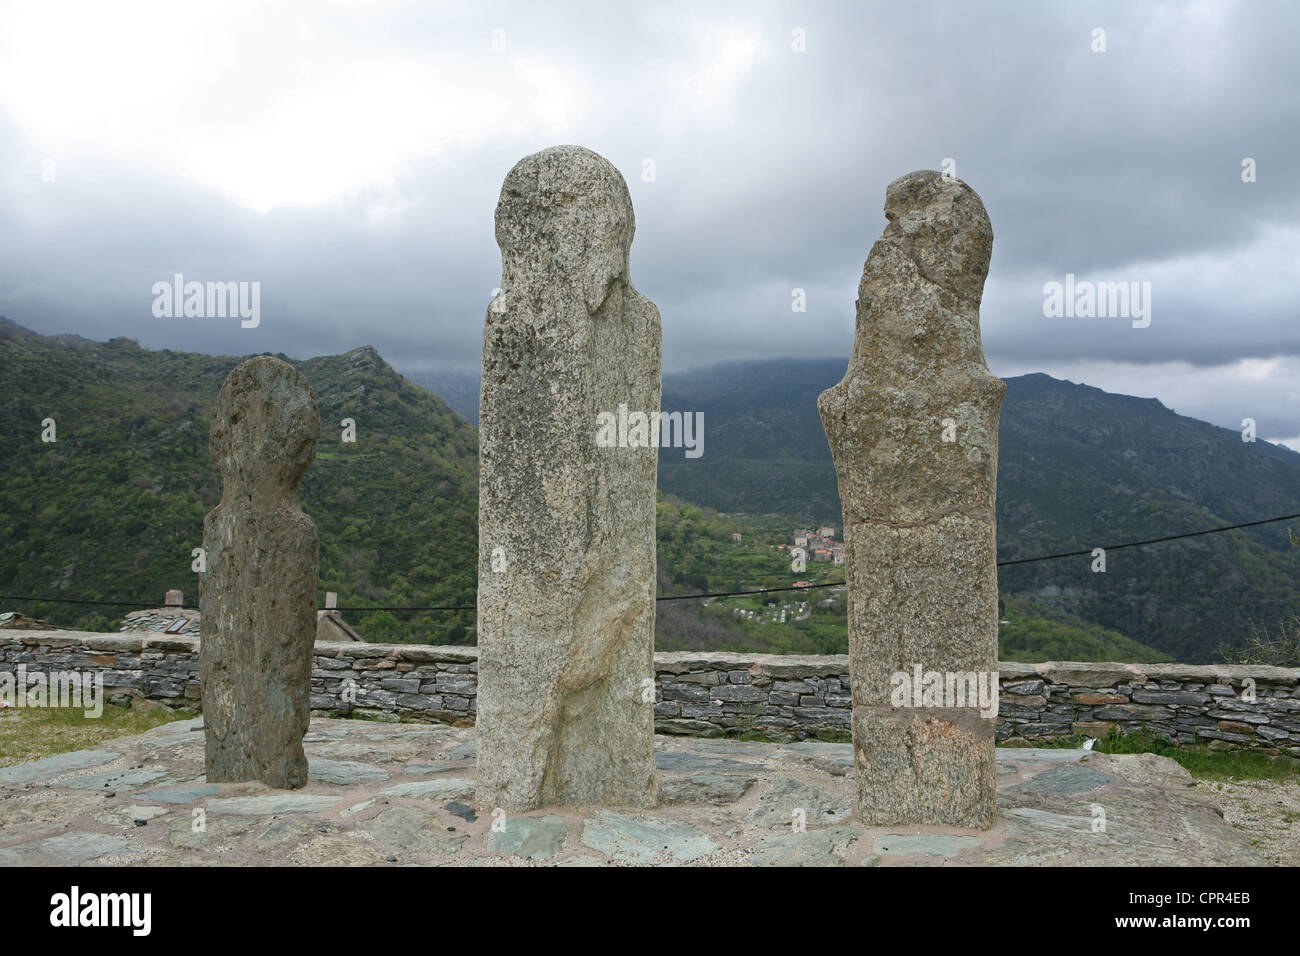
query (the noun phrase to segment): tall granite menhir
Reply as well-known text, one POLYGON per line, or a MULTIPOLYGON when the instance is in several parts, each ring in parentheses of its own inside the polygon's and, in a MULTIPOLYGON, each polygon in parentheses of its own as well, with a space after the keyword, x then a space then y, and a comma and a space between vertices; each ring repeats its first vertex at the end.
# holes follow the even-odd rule
POLYGON ((661 340, 659 312, 631 284, 628 266, 635 219, 625 179, 605 158, 580 147, 560 145, 523 158, 505 178, 496 212, 496 237, 502 253, 502 291, 486 311, 480 413, 477 756, 479 805, 520 811, 551 804, 647 806, 656 800, 653 770, 653 656, 657 447, 630 433, 626 442, 598 441, 601 414, 659 413, 661 340))
POLYGON ((231 372, 220 392, 210 431, 210 455, 223 477, 223 499, 204 519, 205 572, 200 577, 200 675, 206 739, 205 760, 207 780, 213 783, 258 780, 276 788, 297 788, 307 783, 308 768, 302 741, 308 727, 319 555, 317 529, 298 506, 298 483, 314 459, 320 424, 316 401, 305 378, 286 361, 261 355, 244 362, 231 372))
POLYGON ((1005 384, 988 371, 980 342, 979 307, 992 249, 992 227, 977 193, 958 180, 927 170, 906 175, 888 186, 885 208, 888 225, 871 250, 860 282, 854 348, 844 380, 821 395, 818 405, 835 461, 846 529, 849 645, 859 817, 867 825, 936 824, 988 828, 995 822, 994 717, 982 716, 975 701, 952 694, 997 671, 997 613, 995 498, 999 414, 1005 384), (931 693, 915 696, 919 666, 931 693))

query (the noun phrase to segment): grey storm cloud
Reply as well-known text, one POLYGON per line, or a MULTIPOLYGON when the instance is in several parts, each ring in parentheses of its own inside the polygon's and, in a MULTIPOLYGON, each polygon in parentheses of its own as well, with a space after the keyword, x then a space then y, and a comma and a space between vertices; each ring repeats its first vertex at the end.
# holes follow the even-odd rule
POLYGON ((1287 3, 756 3, 628 5, 559 2, 548 4, 408 4, 160 5, 141 14, 85 5, 79 17, 41 13, 49 5, 17 3, 0 17, 0 314, 42 332, 138 338, 144 346, 236 354, 273 350, 302 358, 372 344, 401 370, 476 366, 484 310, 500 277, 492 214, 503 176, 522 155, 565 141, 597 149, 625 173, 638 216, 632 281, 662 309, 668 370, 738 359, 848 354, 861 265, 883 226, 884 188, 900 174, 946 162, 981 194, 995 227, 995 251, 981 319, 989 361, 1000 374, 1036 370, 1162 399, 1182 411, 1232 427, 1253 403, 1265 438, 1300 437, 1296 371, 1300 363, 1300 175, 1300 7, 1287 3), (188 279, 261 282, 263 322, 254 330, 220 320, 155 318, 150 288, 178 272, 188 279), (1151 282, 1152 324, 1137 330, 1126 320, 1046 318, 1042 287, 1069 274, 1085 280, 1151 282), (792 290, 805 290, 807 313, 791 312, 792 290), (1255 160, 1256 182, 1242 182, 1244 159, 1255 160))

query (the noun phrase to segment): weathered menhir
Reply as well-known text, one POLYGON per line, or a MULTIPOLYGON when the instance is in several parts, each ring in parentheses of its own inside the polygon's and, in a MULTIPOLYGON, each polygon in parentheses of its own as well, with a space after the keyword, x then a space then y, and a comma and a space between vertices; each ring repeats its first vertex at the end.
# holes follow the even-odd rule
MULTIPOLYGON (((525 157, 507 174, 496 212, 496 236, 502 252, 502 289, 488 310, 484 329, 480 437, 477 738, 479 806, 521 811, 554 804, 650 806, 657 800, 653 759, 656 441, 598 441, 598 422, 631 409, 654 421, 660 409, 660 313, 630 284, 629 253, 635 226, 628 186, 615 168, 591 150, 562 145, 525 157)), ((992 230, 980 198, 964 183, 935 172, 916 172, 891 183, 886 198, 887 227, 869 254, 860 285, 854 350, 845 377, 818 402, 837 468, 846 531, 852 719, 860 818, 865 825, 938 824, 986 828, 994 824, 997 619, 995 499, 999 411, 1005 385, 987 369, 980 340, 979 307, 991 252, 992 230)), ((297 506, 298 483, 314 457, 320 419, 309 386, 287 362, 259 356, 234 369, 222 390, 212 424, 211 452, 223 475, 223 500, 205 520, 201 666, 209 782, 257 779, 278 787, 301 787, 308 776, 301 740, 307 728, 318 563, 316 528, 297 506)))
POLYGON ((995 725, 996 721, 997 591, 995 512, 998 424, 1005 383, 988 372, 980 340, 979 307, 992 249, 992 227, 979 196, 961 180, 924 170, 903 176, 888 187, 885 208, 888 224, 869 254, 859 288, 855 344, 845 378, 819 398, 819 409, 835 461, 845 523, 848 633, 859 816, 866 825, 933 824, 988 828, 996 821, 995 725), (899 695, 901 675, 911 682, 918 669, 942 681, 939 695, 899 695), (982 713, 969 693, 972 683, 993 687, 993 714, 982 713))
POLYGON ((276 788, 298 788, 307 783, 308 767, 302 742, 310 718, 310 683, 315 633, 319 555, 317 527, 298 507, 298 483, 314 459, 320 426, 317 404, 306 379, 286 361, 259 355, 234 368, 223 385, 212 418, 209 453, 222 474, 223 498, 203 522, 206 569, 200 576, 200 674, 206 742, 205 761, 208 783, 259 780, 276 788))
POLYGON ((481 384, 478 609, 479 689, 477 718, 479 803, 518 811, 553 804, 649 806, 656 800, 653 756, 656 446, 605 446, 597 440, 597 419, 625 408, 657 416, 660 401, 661 341, 659 310, 631 285, 628 256, 636 222, 622 174, 598 154, 576 146, 559 146, 525 157, 506 175, 496 212, 496 237, 502 253, 501 291, 486 313, 481 384))

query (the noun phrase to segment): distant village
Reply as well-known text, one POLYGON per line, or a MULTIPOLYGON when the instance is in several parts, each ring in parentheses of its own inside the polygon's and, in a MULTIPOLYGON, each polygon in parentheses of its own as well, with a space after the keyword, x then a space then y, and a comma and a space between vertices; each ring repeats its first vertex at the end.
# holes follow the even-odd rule
MULTIPOLYGON (((790 542, 774 546, 792 556, 796 549, 803 549, 805 561, 828 563, 834 566, 843 566, 845 562, 845 543, 835 539, 835 526, 824 525, 814 529, 795 529, 790 536, 790 542)), ((812 608, 807 599, 766 606, 761 612, 738 607, 730 609, 735 616, 748 620, 765 620, 770 623, 783 624, 806 620, 811 616, 812 608)), ((831 589, 827 597, 817 602, 819 607, 828 608, 833 606, 844 590, 843 586, 831 589)), ((793 587, 811 586, 813 582, 806 580, 793 581, 793 587)), ((743 540, 741 533, 732 533, 732 542, 739 545, 743 540)))
POLYGON ((814 530, 798 529, 792 532, 790 545, 781 545, 782 549, 801 548, 805 550, 808 559, 814 562, 830 562, 834 565, 842 566, 845 561, 845 543, 835 540, 835 526, 825 525, 814 530))
MULTIPOLYGON (((831 525, 822 525, 815 530, 807 529, 797 529, 792 532, 790 543, 777 546, 782 550, 789 551, 793 548, 800 548, 805 551, 806 559, 815 562, 830 562, 834 565, 842 566, 845 562, 845 543, 835 539, 835 527, 831 525)), ((732 543, 742 543, 742 534, 732 533, 732 543)))

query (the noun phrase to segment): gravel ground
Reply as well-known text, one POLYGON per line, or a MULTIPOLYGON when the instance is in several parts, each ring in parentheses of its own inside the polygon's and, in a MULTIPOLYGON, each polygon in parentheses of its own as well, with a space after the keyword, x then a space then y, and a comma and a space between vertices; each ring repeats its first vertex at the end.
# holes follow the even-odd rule
POLYGON ((1244 783, 1209 781, 1198 782, 1198 787, 1213 794, 1226 821, 1249 836, 1258 846, 1264 865, 1300 866, 1300 779, 1285 782, 1253 781, 1244 783))

